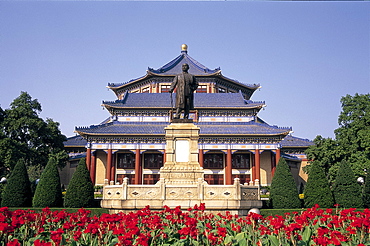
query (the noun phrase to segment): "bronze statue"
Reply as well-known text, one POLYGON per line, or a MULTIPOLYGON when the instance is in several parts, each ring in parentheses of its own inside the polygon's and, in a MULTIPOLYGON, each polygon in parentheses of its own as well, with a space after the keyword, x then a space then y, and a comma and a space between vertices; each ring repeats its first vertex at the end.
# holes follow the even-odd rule
MULTIPOLYGON (((171 94, 176 87, 176 102, 175 106, 176 110, 175 114, 174 119, 179 119, 182 111, 184 111, 184 119, 189 119, 189 111, 194 108, 194 104, 193 99, 194 99, 193 92, 197 89, 198 85, 194 76, 188 73, 189 65, 186 63, 182 65, 182 73, 175 76, 169 91, 171 94)), ((172 100, 172 94, 171 95, 171 102, 172 100)))

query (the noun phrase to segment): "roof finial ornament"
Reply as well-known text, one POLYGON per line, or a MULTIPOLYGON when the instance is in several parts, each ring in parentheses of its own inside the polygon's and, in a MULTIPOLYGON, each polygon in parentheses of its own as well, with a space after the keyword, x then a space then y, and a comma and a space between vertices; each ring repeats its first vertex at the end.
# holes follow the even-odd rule
POLYGON ((187 53, 188 46, 186 44, 182 44, 181 49, 181 51, 187 53))

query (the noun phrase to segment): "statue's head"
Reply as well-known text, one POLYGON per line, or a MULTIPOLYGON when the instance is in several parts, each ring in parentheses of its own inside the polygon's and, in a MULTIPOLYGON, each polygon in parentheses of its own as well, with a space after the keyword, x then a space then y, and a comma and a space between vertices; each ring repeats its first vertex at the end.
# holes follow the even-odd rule
POLYGON ((182 71, 187 72, 189 69, 189 65, 186 63, 185 62, 182 66, 182 71))

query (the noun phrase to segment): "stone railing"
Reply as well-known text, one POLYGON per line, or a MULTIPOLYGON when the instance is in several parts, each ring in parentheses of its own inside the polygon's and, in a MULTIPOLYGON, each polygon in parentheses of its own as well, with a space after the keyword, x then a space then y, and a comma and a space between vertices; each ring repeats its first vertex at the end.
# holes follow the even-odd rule
POLYGON ((115 184, 111 181, 109 185, 106 179, 103 190, 102 207, 116 209, 138 209, 143 208, 148 205, 152 208, 159 209, 166 205, 173 207, 177 206, 190 207, 196 204, 205 203, 207 208, 211 209, 213 208, 244 209, 248 209, 259 206, 260 198, 260 190, 258 181, 253 184, 240 184, 239 178, 234 178, 234 185, 210 185, 200 177, 197 184, 187 184, 179 185, 169 184, 165 183, 165 179, 161 178, 155 185, 130 185, 127 178, 124 179, 122 184, 115 184))

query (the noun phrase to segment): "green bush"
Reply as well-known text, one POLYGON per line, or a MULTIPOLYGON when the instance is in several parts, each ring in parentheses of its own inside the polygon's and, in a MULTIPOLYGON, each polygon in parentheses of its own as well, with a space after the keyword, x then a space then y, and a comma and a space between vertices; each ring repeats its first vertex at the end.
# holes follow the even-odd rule
POLYGON ((315 161, 311 164, 309 169, 308 178, 304 191, 304 203, 306 208, 312 207, 316 204, 323 208, 329 208, 333 207, 334 203, 334 199, 326 176, 323 168, 320 163, 315 161))
POLYGON ((289 167, 284 158, 280 158, 274 176, 272 180, 270 191, 270 206, 275 209, 294 208, 301 208, 301 203, 299 197, 298 191, 293 177, 289 168, 289 167))
POLYGON ((90 177, 90 175, 85 162, 85 158, 82 158, 79 163, 76 170, 73 175, 67 189, 64 202, 64 206, 72 208, 89 207, 93 206, 94 198, 94 187, 90 177))
POLYGON ((48 163, 45 168, 41 175, 40 179, 37 185, 32 205, 35 207, 61 207, 63 204, 63 198, 62 194, 60 178, 57 166, 57 162, 55 158, 50 157, 48 163))
POLYGON ((357 180, 348 162, 342 161, 340 164, 339 169, 337 173, 333 187, 334 200, 340 207, 347 208, 362 208, 363 204, 361 190, 361 186, 357 182, 357 180))
POLYGON ((31 186, 28 175, 26 167, 23 159, 20 159, 16 164, 8 180, 3 192, 2 196, 1 207, 14 207, 31 206, 32 198, 31 186))
POLYGON ((364 207, 366 208, 370 208, 370 177, 369 173, 366 173, 364 186, 363 189, 364 189, 363 192, 363 197, 364 207))

